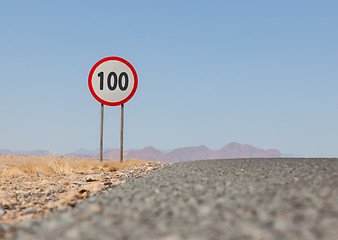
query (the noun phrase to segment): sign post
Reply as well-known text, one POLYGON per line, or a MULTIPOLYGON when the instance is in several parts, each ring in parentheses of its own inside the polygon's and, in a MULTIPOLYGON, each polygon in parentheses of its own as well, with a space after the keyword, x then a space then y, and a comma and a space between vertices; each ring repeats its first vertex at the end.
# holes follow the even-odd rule
POLYGON ((104 104, 101 103, 101 122, 100 137, 100 160, 102 163, 103 159, 103 127, 104 111, 104 104))
POLYGON ((120 161, 122 164, 123 160, 123 136, 124 120, 124 104, 122 104, 121 107, 121 125, 120 140, 120 161))
POLYGON ((138 83, 138 78, 134 67, 127 61, 119 57, 106 57, 97 62, 92 68, 89 74, 88 81, 88 85, 91 93, 95 99, 101 103, 101 123, 100 146, 100 161, 103 161, 103 123, 104 105, 113 106, 117 106, 121 105, 121 125, 120 148, 120 162, 123 162, 123 132, 124 110, 124 104, 132 98, 136 91, 138 83))

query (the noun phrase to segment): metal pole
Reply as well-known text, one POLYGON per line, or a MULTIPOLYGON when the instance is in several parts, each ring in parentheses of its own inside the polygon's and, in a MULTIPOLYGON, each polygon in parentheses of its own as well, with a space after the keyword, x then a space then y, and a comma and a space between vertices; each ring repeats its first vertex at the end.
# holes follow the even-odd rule
POLYGON ((122 104, 121 107, 121 128, 120 143, 120 161, 122 164, 123 160, 123 135, 124 119, 124 104, 122 104))
POLYGON ((104 104, 101 103, 101 124, 100 139, 100 162, 104 161, 103 160, 103 126, 104 110, 104 104))

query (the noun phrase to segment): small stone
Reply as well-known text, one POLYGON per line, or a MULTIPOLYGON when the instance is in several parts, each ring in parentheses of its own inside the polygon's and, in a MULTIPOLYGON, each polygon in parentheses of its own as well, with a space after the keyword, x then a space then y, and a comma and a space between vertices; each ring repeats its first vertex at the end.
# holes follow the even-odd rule
POLYGON ((65 238, 70 239, 80 239, 81 236, 79 230, 74 228, 72 229, 68 229, 70 230, 66 231, 65 236, 65 238))
POLYGON ((67 195, 62 198, 62 201, 65 202, 71 202, 76 201, 83 198, 83 197, 79 192, 75 190, 72 190, 68 192, 67 195))
POLYGON ((205 206, 201 206, 199 209, 199 212, 201 216, 206 217, 210 215, 212 210, 209 206, 203 205, 205 206))
POLYGON ((0 232, 6 232, 10 231, 10 226, 8 225, 9 224, 4 223, 0 224, 0 232))
POLYGON ((91 192, 92 193, 98 192, 99 191, 103 189, 104 187, 104 183, 100 182, 96 183, 88 184, 82 187, 80 191, 82 190, 86 190, 91 192))
POLYGON ((28 208, 23 211, 23 215, 30 214, 38 213, 36 212, 38 211, 35 207, 31 207, 29 208, 28 208))
POLYGON ((43 172, 38 171, 36 172, 38 177, 41 178, 45 177, 45 174, 41 173, 43 172))
POLYGON ((90 208, 91 211, 97 213, 102 212, 102 207, 100 205, 96 204, 94 206, 93 204, 90 208))
POLYGON ((196 191, 203 191, 204 188, 201 184, 197 184, 194 186, 195 190, 196 191))
POLYGON ((92 182, 97 181, 94 177, 90 176, 92 177, 88 177, 86 180, 86 182, 92 182))
POLYGON ((82 221, 85 220, 86 220, 87 216, 83 213, 81 213, 77 216, 78 218, 78 219, 82 221))
POLYGON ((76 184, 80 186, 83 185, 87 184, 87 182, 77 182, 76 184))
POLYGON ((53 201, 57 201, 58 199, 58 197, 54 195, 53 195, 49 197, 49 200, 53 201))
POLYGON ((0 210, 0 216, 4 215, 6 212, 7 211, 4 211, 1 207, 0 210))
POLYGON ((14 197, 14 195, 12 194, 10 194, 4 197, 6 198, 3 199, 8 199, 14 197))

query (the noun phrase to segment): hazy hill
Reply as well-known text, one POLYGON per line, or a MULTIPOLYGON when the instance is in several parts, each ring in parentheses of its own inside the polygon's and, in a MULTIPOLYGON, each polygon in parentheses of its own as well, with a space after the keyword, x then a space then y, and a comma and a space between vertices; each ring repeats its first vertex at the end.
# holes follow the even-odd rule
POLYGON ((274 149, 266 150, 260 149, 247 144, 243 145, 235 142, 231 143, 230 143, 221 149, 216 152, 217 154, 217 158, 257 158, 261 157, 268 158, 281 157, 281 152, 280 154, 279 150, 274 149))
MULTIPOLYGON (((233 158, 272 158, 281 157, 280 151, 276 149, 263 150, 247 144, 241 144, 233 142, 216 151, 211 150, 207 147, 203 145, 201 146, 178 148, 165 153, 151 146, 138 150, 131 149, 124 152, 124 159, 138 159, 148 161, 175 162, 194 160, 233 158)), ((72 153, 64 155, 69 156, 85 158, 99 158, 99 150, 91 151, 80 149, 72 153)), ((0 154, 44 156, 50 155, 48 151, 39 150, 31 152, 13 152, 9 150, 0 150, 0 154)), ((105 150, 104 153, 104 159, 119 159, 120 155, 120 149, 105 150)))
MULTIPOLYGON (((241 144, 234 142, 228 144, 222 148, 216 151, 211 150, 207 147, 203 145, 201 146, 178 148, 171 151, 165 153, 151 146, 138 150, 129 150, 124 152, 124 158, 129 159, 136 158, 142 160, 154 161, 169 162, 177 162, 193 160, 211 159, 230 158, 270 158, 281 157, 280 151, 276 149, 263 150, 247 144, 241 144)), ((104 151, 104 158, 109 159, 119 159, 119 155, 120 153, 119 149, 113 149, 104 151)), ((79 151, 69 154, 70 156, 93 157, 98 157, 99 155, 98 151, 94 155, 92 151, 91 154, 85 154, 89 151, 79 151)))
POLYGON ((159 161, 159 159, 162 159, 165 154, 151 146, 138 150, 133 150, 126 153, 125 154, 126 158, 131 158, 129 159, 136 158, 142 160, 155 161, 159 161))
POLYGON ((53 154, 48 151, 43 150, 27 151, 14 151, 6 149, 0 149, 0 154, 5 155, 16 155, 33 156, 49 156, 53 154))
POLYGON ((168 153, 163 155, 160 161, 167 162, 177 162, 193 160, 214 159, 218 158, 217 153, 213 151, 206 147, 206 146, 202 145, 202 146, 193 147, 179 148, 172 151, 168 153))

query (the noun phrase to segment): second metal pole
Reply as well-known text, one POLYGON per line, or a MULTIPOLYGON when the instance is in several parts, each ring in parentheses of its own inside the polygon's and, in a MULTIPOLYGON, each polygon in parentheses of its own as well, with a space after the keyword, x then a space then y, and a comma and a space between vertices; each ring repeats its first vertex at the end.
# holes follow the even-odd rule
POLYGON ((101 102, 101 124, 100 139, 100 160, 102 163, 103 159, 103 127, 104 111, 104 106, 101 102))
POLYGON ((122 164, 123 160, 123 136, 124 120, 124 104, 122 104, 121 107, 121 128, 120 143, 120 161, 122 164))

